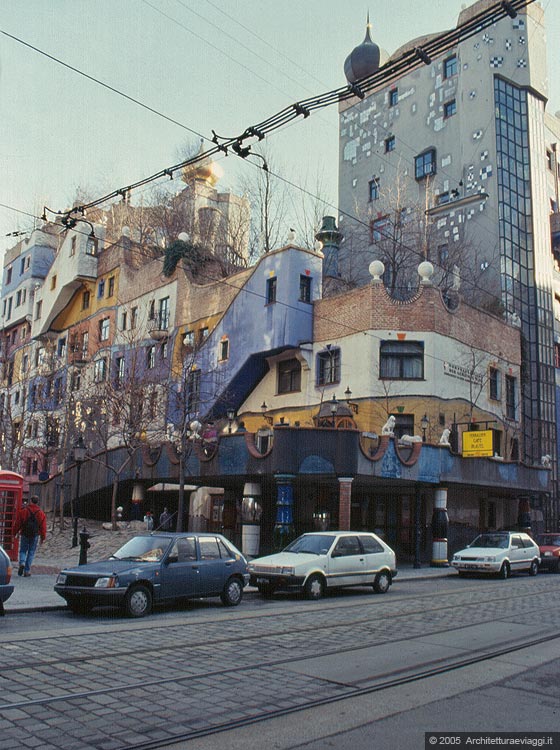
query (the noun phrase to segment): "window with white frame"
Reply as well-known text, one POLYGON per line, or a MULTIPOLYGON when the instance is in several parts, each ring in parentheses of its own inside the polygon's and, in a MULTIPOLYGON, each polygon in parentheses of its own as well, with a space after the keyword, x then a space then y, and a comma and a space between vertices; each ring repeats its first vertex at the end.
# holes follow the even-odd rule
POLYGON ((110 318, 105 318, 99 321, 99 341, 105 341, 109 339, 110 325, 110 318))
POLYGON ((321 386, 340 382, 340 376, 341 354, 339 348, 331 348, 324 351, 319 352, 317 356, 317 385, 321 386))
POLYGON ((94 367, 94 382, 98 383, 106 380, 107 370, 107 361, 105 357, 95 360, 94 367))

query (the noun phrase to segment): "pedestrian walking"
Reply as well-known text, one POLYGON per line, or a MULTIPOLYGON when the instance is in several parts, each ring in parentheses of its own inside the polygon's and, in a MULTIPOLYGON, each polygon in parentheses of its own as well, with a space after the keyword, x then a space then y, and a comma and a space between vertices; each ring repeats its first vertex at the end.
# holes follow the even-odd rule
POLYGON ((159 526, 160 530, 168 532, 172 531, 172 516, 169 512, 167 507, 164 507, 163 511, 160 515, 159 520, 159 526))
POLYGON ((147 531, 152 531, 153 529, 154 521, 152 513, 149 511, 147 511, 144 517, 144 523, 147 531))
POLYGON ((13 534, 20 534, 20 542, 18 576, 30 577, 31 573, 31 568, 38 544, 44 542, 46 538, 47 526, 46 516, 39 506, 37 496, 32 496, 29 502, 20 509, 17 516, 13 534))

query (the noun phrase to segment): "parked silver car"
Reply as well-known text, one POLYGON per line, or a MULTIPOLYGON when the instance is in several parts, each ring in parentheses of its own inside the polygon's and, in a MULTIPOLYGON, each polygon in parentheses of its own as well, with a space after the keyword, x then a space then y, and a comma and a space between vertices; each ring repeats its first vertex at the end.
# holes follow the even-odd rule
POLYGON ((397 573, 395 553, 386 543, 373 533, 344 531, 304 533, 280 553, 255 559, 248 564, 251 584, 256 586, 263 596, 271 596, 276 591, 303 591, 309 599, 320 599, 328 588, 368 585, 377 593, 386 593, 397 573))
POLYGON ((498 574, 501 578, 506 579, 513 573, 526 570, 532 576, 537 575, 539 569, 540 555, 539 547, 528 534, 520 532, 502 531, 498 532, 486 532, 480 535, 466 548, 455 553, 450 564, 462 575, 470 573, 498 574))

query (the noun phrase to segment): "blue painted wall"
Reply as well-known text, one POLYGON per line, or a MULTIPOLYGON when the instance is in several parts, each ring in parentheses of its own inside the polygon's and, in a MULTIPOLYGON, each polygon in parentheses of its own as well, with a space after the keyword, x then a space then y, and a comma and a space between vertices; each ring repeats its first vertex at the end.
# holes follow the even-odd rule
POLYGON ((290 247, 261 257, 253 272, 226 311, 222 319, 209 336, 199 354, 198 361, 202 373, 201 392, 211 395, 212 403, 205 403, 205 410, 215 417, 223 416, 229 407, 235 407, 244 400, 266 372, 265 357, 287 348, 296 347, 312 339, 313 305, 300 301, 300 276, 305 275, 311 277, 311 300, 319 299, 321 293, 322 257, 314 253, 290 247), (266 302, 267 279, 277 277, 276 301, 270 304, 266 302), (219 363, 220 343, 225 335, 229 341, 229 359, 219 363))

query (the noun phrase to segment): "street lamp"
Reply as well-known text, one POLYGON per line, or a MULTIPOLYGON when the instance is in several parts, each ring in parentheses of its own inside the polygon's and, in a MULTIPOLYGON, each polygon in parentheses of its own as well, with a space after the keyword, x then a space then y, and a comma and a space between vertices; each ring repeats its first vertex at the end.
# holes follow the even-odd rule
POLYGON ((78 521, 79 511, 80 489, 80 477, 82 464, 85 461, 87 449, 84 442, 82 434, 80 435, 77 442, 74 447, 73 452, 73 458, 76 464, 77 475, 76 490, 76 494, 74 504, 73 530, 71 546, 74 547, 78 546, 78 521))
POLYGON ((357 403, 355 403, 351 402, 352 392, 349 386, 348 386, 344 392, 344 394, 348 407, 352 409, 352 411, 356 414, 358 414, 358 410, 359 408, 357 403))
POLYGON ((269 415, 267 415, 268 407, 268 406, 264 400, 260 407, 262 412, 265 421, 270 425, 274 424, 273 423, 273 419, 274 418, 269 415))
POLYGON ((429 426, 429 420, 426 414, 422 417, 422 418, 420 423, 422 431, 422 442, 426 443, 426 432, 429 426))
POLYGON ((332 425, 333 429, 336 425, 335 419, 338 408, 338 402, 335 395, 333 395, 333 396, 330 403, 330 409, 332 417, 332 425))
POLYGON ((232 424, 235 418, 235 411, 232 409, 228 409, 227 411, 228 427, 228 433, 232 433, 232 424))

